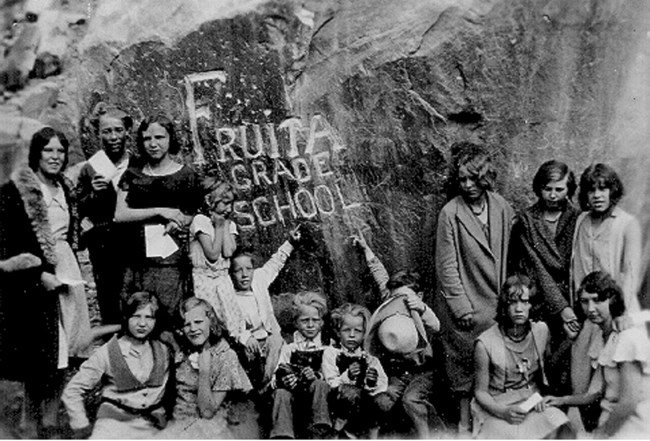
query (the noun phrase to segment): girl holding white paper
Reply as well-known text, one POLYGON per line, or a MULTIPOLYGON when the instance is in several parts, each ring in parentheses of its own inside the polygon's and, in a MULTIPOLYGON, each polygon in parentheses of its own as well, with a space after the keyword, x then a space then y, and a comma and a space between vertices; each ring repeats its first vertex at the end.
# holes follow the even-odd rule
POLYGON ((122 177, 118 188, 115 221, 119 223, 129 223, 123 244, 126 267, 122 292, 123 302, 128 293, 139 291, 155 292, 161 303, 163 328, 171 330, 171 319, 181 300, 191 295, 191 267, 188 255, 188 227, 200 204, 200 195, 198 191, 196 174, 190 167, 175 161, 173 155, 179 154, 180 148, 172 121, 162 114, 145 120, 138 127, 136 142, 142 161, 137 165, 130 165, 122 177), (157 253, 147 253, 145 230, 146 225, 162 225, 166 234, 172 238, 179 248, 171 254, 164 256, 157 253))
POLYGON ((122 228, 113 221, 117 197, 117 183, 129 165, 129 155, 126 145, 133 123, 131 117, 119 108, 99 102, 95 107, 91 121, 101 143, 101 149, 91 157, 81 170, 76 190, 78 199, 82 230, 82 244, 87 245, 97 289, 97 298, 103 324, 116 324, 121 322, 120 303, 120 295, 124 270, 122 255, 123 251, 120 240, 123 235, 122 228))
POLYGON ((549 330, 544 322, 531 322, 529 318, 532 284, 526 276, 516 275, 508 278, 502 288, 497 309, 497 323, 484 332, 478 337, 475 347, 475 362, 476 374, 474 388, 474 399, 471 404, 473 416, 473 435, 477 438, 535 438, 540 439, 554 435, 558 429, 568 422, 567 416, 560 410, 554 407, 544 405, 539 394, 542 386, 546 385, 546 378, 544 366, 544 355, 549 349, 549 330))

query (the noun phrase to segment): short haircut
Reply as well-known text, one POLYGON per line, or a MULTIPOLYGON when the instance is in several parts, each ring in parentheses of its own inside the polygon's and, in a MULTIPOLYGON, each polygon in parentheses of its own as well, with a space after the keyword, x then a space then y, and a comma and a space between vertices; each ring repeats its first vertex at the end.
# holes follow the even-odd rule
POLYGON ((355 317, 360 317, 363 319, 364 331, 367 335, 371 315, 370 311, 365 307, 357 304, 346 303, 331 311, 331 319, 335 330, 337 331, 341 328, 345 316, 348 315, 355 317))
POLYGON ((187 339, 182 331, 184 326, 184 321, 188 312, 196 308, 201 308, 204 310, 209 321, 210 331, 208 342, 212 345, 216 344, 225 334, 225 328, 221 321, 218 318, 213 308, 206 300, 195 297, 189 297, 180 304, 179 311, 179 323, 178 325, 183 336, 182 340, 185 348, 187 351, 191 351, 192 346, 187 339))
POLYGON ((585 169, 580 178, 579 201, 581 208, 586 211, 590 209, 588 201, 588 193, 601 185, 610 190, 610 202, 612 206, 617 205, 624 195, 624 186, 618 175, 611 166, 601 163, 597 163, 589 166, 585 169))
POLYGON ((422 291, 421 282, 421 275, 418 271, 408 270, 400 270, 393 274, 390 278, 386 285, 386 288, 391 291, 399 288, 405 286, 410 288, 417 293, 422 291))
POLYGON ((150 305, 156 322, 149 338, 155 337, 159 334, 160 308, 159 301, 155 294, 145 291, 139 291, 130 295, 123 304, 122 310, 123 314, 122 332, 127 333, 129 329, 128 324, 129 320, 138 310, 150 305))
POLYGON ((234 265, 235 259, 242 257, 246 257, 250 258, 254 268, 258 267, 257 266, 257 256, 251 247, 245 246, 238 246, 235 250, 233 254, 230 258, 230 266, 229 270, 232 272, 234 265))
POLYGON ((538 198, 541 198, 541 193, 544 187, 550 182, 560 180, 568 176, 567 181, 568 198, 570 199, 574 196, 577 186, 575 175, 569 168, 567 164, 556 160, 551 160, 542 164, 535 175, 533 179, 532 187, 535 194, 538 198))
POLYGON ((452 190, 457 193, 459 190, 459 172, 462 167, 466 167, 476 181, 477 185, 484 190, 492 190, 494 186, 496 178, 496 172, 491 161, 487 150, 481 146, 468 142, 460 142, 452 145, 451 150, 451 165, 450 174, 452 185, 452 190))
POLYGON ((131 130, 133 126, 133 118, 117 106, 107 104, 103 102, 99 102, 94 108, 91 116, 90 121, 97 133, 99 132, 100 120, 102 116, 112 117, 122 121, 123 126, 127 132, 131 130))
POLYGON ((516 274, 508 277, 502 287, 498 300, 496 316, 496 321, 502 326, 507 324, 510 320, 508 313, 508 309, 509 305, 519 301, 527 288, 529 292, 529 298, 533 297, 535 293, 535 288, 530 278, 522 274, 516 274))
POLYGON ((623 293, 621 289, 614 279, 606 272, 602 271, 594 271, 586 276, 582 281, 578 290, 578 298, 585 292, 597 295, 597 299, 601 302, 610 299, 609 309, 613 319, 624 315, 626 309, 623 297, 623 293))
POLYGON ((43 150, 50 142, 52 138, 56 137, 64 148, 65 154, 65 158, 62 167, 63 171, 67 165, 69 157, 69 142, 63 133, 51 127, 44 127, 34 133, 30 143, 28 157, 28 167, 37 172, 42 155, 43 150))
POLYGON ((312 307, 317 310, 321 319, 324 317, 328 310, 326 298, 321 293, 313 291, 304 291, 294 295, 292 307, 292 313, 295 320, 300 314, 303 307, 312 307))
POLYGON ((139 126, 137 131, 136 142, 137 150, 140 155, 146 158, 147 154, 144 148, 144 144, 143 133, 153 124, 157 124, 164 128, 167 132, 169 137, 169 154, 174 155, 178 154, 180 151, 180 144, 177 137, 173 122, 165 115, 160 114, 155 116, 144 119, 139 126))

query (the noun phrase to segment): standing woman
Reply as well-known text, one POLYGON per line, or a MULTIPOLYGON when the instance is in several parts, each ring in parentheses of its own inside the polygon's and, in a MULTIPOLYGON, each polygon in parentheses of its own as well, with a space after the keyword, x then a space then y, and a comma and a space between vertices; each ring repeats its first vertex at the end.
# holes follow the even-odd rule
POLYGON ((132 118, 118 108, 99 103, 95 109, 92 121, 101 143, 101 147, 117 170, 116 174, 109 179, 96 172, 90 164, 85 164, 80 173, 76 191, 79 202, 79 215, 82 220, 83 238, 87 244, 97 289, 97 298, 103 324, 116 324, 121 322, 120 297, 124 272, 122 251, 120 244, 122 233, 120 226, 113 222, 117 197, 117 185, 129 162, 129 155, 126 149, 126 143, 133 124, 132 118))
POLYGON ((155 293, 161 304, 163 329, 171 330, 171 320, 176 309, 182 299, 191 295, 191 267, 188 255, 188 227, 200 204, 200 195, 197 189, 197 177, 191 168, 175 161, 172 157, 181 151, 172 122, 162 114, 142 121, 137 131, 136 144, 142 160, 140 166, 129 166, 122 177, 119 185, 115 215, 116 223, 130 223, 124 242, 123 252, 127 265, 122 293, 124 303, 129 292, 146 291, 155 293), (167 256, 147 257, 145 241, 145 228, 148 224, 162 226, 178 246, 178 250, 167 256))
MULTIPOLYGON (((599 163, 587 167, 580 178, 579 201, 584 211, 578 218, 575 231, 571 265, 573 292, 577 292, 587 274, 596 271, 603 271, 609 274, 622 290, 626 313, 636 313, 640 309, 637 293, 641 272, 641 232, 639 224, 635 217, 621 209, 618 205, 624 194, 624 186, 616 172, 606 164, 599 163)), ((601 338, 600 329, 587 319, 572 348, 572 363, 571 376, 574 395, 584 393, 587 389, 593 371, 590 365, 583 362, 587 357, 588 350, 592 342, 601 338)), ((590 425, 588 420, 585 425, 590 425)))
POLYGON ((79 267, 72 249, 76 244, 78 235, 76 211, 70 196, 70 185, 62 174, 68 160, 68 142, 63 134, 49 127, 45 127, 34 134, 29 148, 28 167, 21 167, 14 171, 9 182, 0 188, 0 260, 27 253, 39 258, 41 263, 32 268, 4 274, 0 286, 0 371, 2 378, 25 382, 25 398, 20 428, 27 437, 52 437, 58 429, 58 406, 69 357, 85 356, 90 338, 90 326, 86 296, 79 267))
POLYGON ((469 406, 474 375, 473 353, 474 339, 494 323, 499 290, 505 279, 507 255, 514 212, 504 198, 492 191, 496 175, 487 153, 482 147, 464 142, 452 146, 452 165, 451 170, 452 188, 460 194, 446 204, 441 211, 438 220, 436 250, 436 270, 439 294, 435 297, 437 313, 441 322, 442 340, 446 355, 445 360, 453 391, 460 400, 459 432, 466 436, 470 428, 470 410, 469 406))
MULTIPOLYGON (((559 348, 568 348, 567 334, 574 337, 581 328, 571 304, 570 269, 573 236, 577 218, 581 212, 570 203, 577 186, 574 174, 565 163, 552 160, 541 165, 533 180, 533 190, 538 198, 537 202, 519 214, 513 230, 509 258, 509 273, 525 273, 533 282, 536 288, 536 295, 531 300, 532 305, 531 316, 547 322, 551 335, 551 349, 555 354, 559 348)), ((550 383, 559 386, 564 393, 570 393, 570 351, 564 349, 558 359, 559 369, 548 369, 557 380, 550 383)))

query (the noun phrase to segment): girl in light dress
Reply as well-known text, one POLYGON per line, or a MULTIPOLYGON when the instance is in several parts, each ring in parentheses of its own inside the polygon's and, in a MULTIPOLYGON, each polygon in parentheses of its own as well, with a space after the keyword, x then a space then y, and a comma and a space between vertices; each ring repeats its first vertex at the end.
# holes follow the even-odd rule
POLYGON ((167 427, 158 437, 170 439, 214 439, 243 438, 254 439, 259 437, 259 433, 253 412, 241 412, 243 418, 235 424, 231 424, 235 406, 244 400, 237 400, 242 394, 251 390, 252 386, 237 357, 224 337, 224 330, 213 309, 207 301, 194 297, 186 299, 181 305, 180 314, 182 319, 183 351, 178 357, 176 367, 176 388, 177 396, 173 414, 174 418, 167 427))
POLYGON ((237 225, 228 217, 232 213, 235 200, 235 193, 231 185, 211 177, 206 177, 201 184, 205 194, 204 201, 204 214, 198 214, 194 217, 190 226, 191 241, 190 246, 190 252, 193 268, 192 273, 194 285, 194 294, 197 298, 206 300, 214 309, 218 318, 225 327, 230 336, 237 339, 243 318, 240 309, 236 302, 235 291, 229 274, 230 260, 237 246, 237 225))

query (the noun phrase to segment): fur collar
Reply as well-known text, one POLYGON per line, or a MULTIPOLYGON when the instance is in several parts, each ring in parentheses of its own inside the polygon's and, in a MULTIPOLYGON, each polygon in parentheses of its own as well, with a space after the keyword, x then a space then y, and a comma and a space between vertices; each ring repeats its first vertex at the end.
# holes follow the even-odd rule
POLYGON ((49 224, 48 213, 40 186, 40 182, 34 171, 28 167, 20 167, 12 173, 11 180, 15 185, 22 200, 26 214, 31 221, 31 225, 47 263, 56 266, 57 260, 54 250, 55 243, 52 236, 51 229, 49 224))

